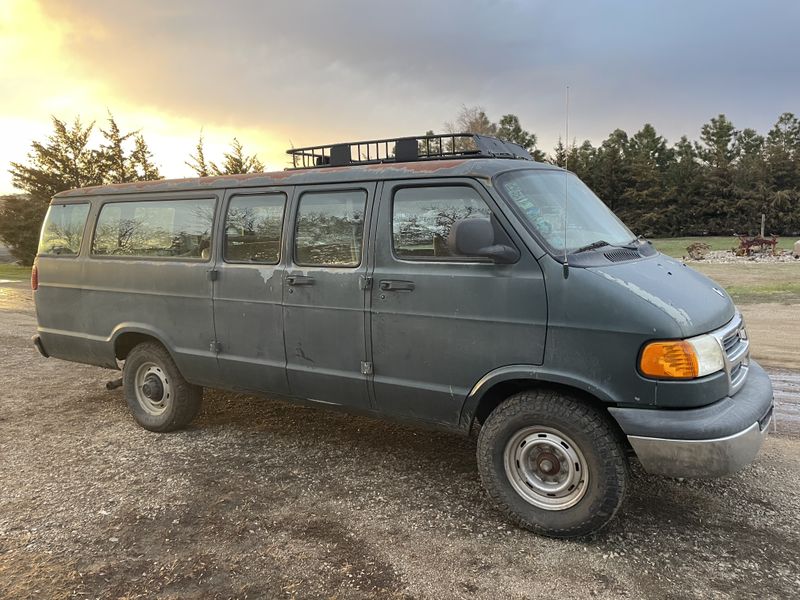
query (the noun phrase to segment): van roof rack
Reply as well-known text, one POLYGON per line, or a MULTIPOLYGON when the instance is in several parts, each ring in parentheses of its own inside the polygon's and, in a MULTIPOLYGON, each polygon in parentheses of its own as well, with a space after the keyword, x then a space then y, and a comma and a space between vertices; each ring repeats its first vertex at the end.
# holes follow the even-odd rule
POLYGON ((290 149, 286 151, 292 158, 292 169, 316 168, 387 163, 393 163, 434 160, 445 158, 501 158, 527 160, 533 160, 528 151, 520 145, 492 137, 470 133, 455 133, 350 142, 290 149))

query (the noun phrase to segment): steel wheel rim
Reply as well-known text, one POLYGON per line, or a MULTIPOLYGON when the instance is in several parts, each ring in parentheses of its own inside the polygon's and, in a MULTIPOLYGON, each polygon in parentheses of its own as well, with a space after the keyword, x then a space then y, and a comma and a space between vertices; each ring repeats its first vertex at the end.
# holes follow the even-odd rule
POLYGON ((504 467, 507 478, 517 493, 527 502, 539 508, 554 511, 564 510, 573 506, 581 500, 587 491, 589 482, 589 471, 585 458, 580 449, 568 436, 553 428, 534 426, 522 429, 512 436, 506 445, 504 452, 504 467))
POLYGON ((138 367, 134 379, 137 402, 149 415, 158 416, 163 414, 167 409, 173 393, 169 379, 161 367, 152 362, 146 362, 138 367), (156 383, 160 386, 160 395, 152 390, 156 383))

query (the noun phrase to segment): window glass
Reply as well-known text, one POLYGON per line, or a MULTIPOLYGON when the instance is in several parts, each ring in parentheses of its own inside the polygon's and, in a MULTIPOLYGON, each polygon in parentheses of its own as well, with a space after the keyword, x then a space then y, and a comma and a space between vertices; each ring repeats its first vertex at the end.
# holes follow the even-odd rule
POLYGON ((338 192, 307 192, 300 197, 295 234, 295 260, 298 265, 317 265, 352 267, 360 265, 366 199, 368 194, 363 190, 350 190, 338 192))
POLYGON ((469 218, 491 218, 491 212, 486 204, 475 190, 466 186, 438 186, 428 187, 403 188, 395 192, 393 206, 393 242, 395 255, 401 258, 416 259, 452 259, 462 257, 449 248, 448 239, 453 224, 459 220, 469 218))
POLYGON ((85 225, 89 210, 89 204, 70 204, 68 205, 51 205, 48 209, 41 232, 38 250, 39 255, 56 255, 73 256, 79 253, 85 225))
POLYGON ((92 255, 105 256, 168 257, 194 259, 208 259, 210 255, 210 245, 215 203, 214 199, 193 199, 137 202, 120 202, 108 203, 103 206, 99 215, 92 247, 92 255))
POLYGON ((237 195, 232 198, 229 204, 226 218, 225 239, 225 259, 234 262, 250 262, 266 264, 278 264, 280 256, 280 246, 285 200, 285 194, 262 194, 260 195, 237 195))
POLYGON ((497 189, 515 205, 530 224, 541 236, 554 252, 560 253, 572 251, 601 240, 611 245, 626 245, 635 240, 635 236, 605 205, 592 191, 573 174, 552 170, 522 170, 504 174, 498 177, 497 189))

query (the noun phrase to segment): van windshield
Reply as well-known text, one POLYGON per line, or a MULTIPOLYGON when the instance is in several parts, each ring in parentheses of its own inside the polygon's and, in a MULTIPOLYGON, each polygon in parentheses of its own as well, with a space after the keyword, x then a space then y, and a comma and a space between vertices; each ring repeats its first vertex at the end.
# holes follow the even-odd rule
POLYGON ((557 254, 607 245, 617 246, 630 244, 636 237, 575 174, 552 170, 529 170, 510 172, 500 176, 497 181, 497 188, 519 211, 522 215, 540 235, 553 252, 557 254), (567 206, 565 226, 565 198, 567 206))

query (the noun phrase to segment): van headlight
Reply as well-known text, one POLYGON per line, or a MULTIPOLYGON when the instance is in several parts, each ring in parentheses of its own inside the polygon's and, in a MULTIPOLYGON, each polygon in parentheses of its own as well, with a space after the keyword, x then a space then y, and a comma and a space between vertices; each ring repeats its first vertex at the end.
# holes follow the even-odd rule
POLYGON ((684 340, 658 341, 645 344, 640 356, 639 367, 642 374, 648 377, 663 379, 691 379, 701 377, 715 373, 724 369, 724 361, 723 350, 716 338, 710 335, 702 335, 684 340))

